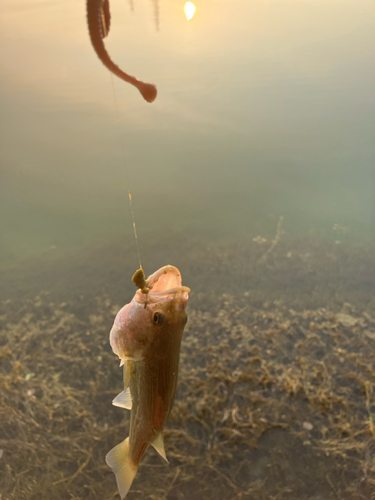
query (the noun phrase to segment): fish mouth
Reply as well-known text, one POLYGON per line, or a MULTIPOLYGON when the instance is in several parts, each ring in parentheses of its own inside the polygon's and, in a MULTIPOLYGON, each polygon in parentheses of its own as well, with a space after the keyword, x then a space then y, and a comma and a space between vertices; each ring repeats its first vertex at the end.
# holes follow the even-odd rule
POLYGON ((150 292, 147 294, 143 294, 141 290, 136 291, 136 301, 141 304, 162 302, 175 299, 177 298, 187 302, 190 288, 182 285, 182 281, 181 274, 177 268, 171 265, 166 265, 148 277, 147 282, 150 292))

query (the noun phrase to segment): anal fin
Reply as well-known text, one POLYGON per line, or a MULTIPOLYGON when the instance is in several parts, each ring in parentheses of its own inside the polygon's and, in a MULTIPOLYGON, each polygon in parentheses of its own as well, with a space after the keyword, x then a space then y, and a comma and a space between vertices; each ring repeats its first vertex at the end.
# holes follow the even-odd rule
POLYGON ((151 442, 151 444, 154 448, 167 463, 169 463, 169 462, 166 456, 164 444, 163 435, 161 430, 156 436, 154 440, 154 441, 151 442))

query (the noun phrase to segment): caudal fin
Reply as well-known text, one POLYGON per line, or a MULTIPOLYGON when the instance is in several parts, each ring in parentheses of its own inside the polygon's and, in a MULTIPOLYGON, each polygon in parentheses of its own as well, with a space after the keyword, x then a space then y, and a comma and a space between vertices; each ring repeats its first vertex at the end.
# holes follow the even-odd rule
POLYGON ((123 500, 125 498, 137 473, 138 465, 133 463, 131 460, 129 452, 129 437, 113 448, 106 456, 106 463, 111 468, 115 475, 118 489, 121 497, 123 500))

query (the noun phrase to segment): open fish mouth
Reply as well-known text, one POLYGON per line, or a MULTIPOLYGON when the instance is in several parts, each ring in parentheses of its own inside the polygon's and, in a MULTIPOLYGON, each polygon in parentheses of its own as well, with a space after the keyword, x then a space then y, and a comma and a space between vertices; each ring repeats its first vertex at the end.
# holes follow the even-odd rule
POLYGON ((176 267, 169 265, 163 267, 148 277, 147 282, 150 292, 147 294, 143 294, 141 290, 138 290, 135 297, 136 301, 141 304, 163 302, 176 299, 187 302, 190 288, 182 285, 182 280, 180 272, 176 267))

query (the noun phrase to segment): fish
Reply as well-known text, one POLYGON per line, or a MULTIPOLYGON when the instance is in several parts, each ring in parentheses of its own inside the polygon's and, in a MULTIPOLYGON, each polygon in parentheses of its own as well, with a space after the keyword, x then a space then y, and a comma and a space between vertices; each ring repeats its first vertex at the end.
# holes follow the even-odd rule
POLYGON ((106 68, 118 77, 136 87, 147 102, 151 103, 156 99, 157 93, 157 89, 154 84, 146 83, 126 73, 115 64, 110 57, 104 45, 103 39, 108 36, 110 28, 111 17, 110 13, 109 0, 87 0, 86 6, 87 10, 87 17, 89 33, 92 45, 97 55, 106 68))
POLYGON ((173 406, 177 385, 181 338, 187 321, 186 308, 190 289, 182 284, 181 274, 175 266, 167 265, 152 274, 146 282, 142 281, 131 302, 123 307, 117 314, 110 332, 110 344, 114 353, 118 356, 123 366, 124 390, 113 401, 114 405, 131 410, 129 436, 106 455, 106 462, 115 474, 117 485, 121 498, 125 498, 136 475, 139 464, 148 446, 152 445, 164 460, 168 462, 164 446, 163 433, 164 426, 173 406))

